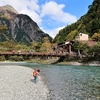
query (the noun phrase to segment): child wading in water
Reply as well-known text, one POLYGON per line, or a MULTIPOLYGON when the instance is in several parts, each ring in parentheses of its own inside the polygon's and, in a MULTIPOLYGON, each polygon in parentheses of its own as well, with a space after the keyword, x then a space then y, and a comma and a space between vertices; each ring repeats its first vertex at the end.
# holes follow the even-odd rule
POLYGON ((38 75, 40 71, 38 68, 38 70, 34 69, 33 74, 34 79, 34 83, 37 83, 38 75))

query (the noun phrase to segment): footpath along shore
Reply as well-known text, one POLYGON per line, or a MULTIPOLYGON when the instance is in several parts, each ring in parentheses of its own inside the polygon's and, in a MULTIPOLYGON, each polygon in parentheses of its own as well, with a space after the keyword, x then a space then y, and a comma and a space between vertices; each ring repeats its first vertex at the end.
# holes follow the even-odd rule
POLYGON ((32 77, 33 70, 31 68, 20 66, 9 66, 5 65, 7 66, 0 66, 0 100, 49 100, 49 91, 47 87, 47 85, 45 85, 43 81, 41 76, 39 76, 39 80, 37 84, 36 85, 33 81, 33 75, 32 77))

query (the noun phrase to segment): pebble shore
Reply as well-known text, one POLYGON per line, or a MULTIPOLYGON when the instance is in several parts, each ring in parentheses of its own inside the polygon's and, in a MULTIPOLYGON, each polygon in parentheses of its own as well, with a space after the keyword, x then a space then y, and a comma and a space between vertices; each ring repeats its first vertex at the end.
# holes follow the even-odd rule
POLYGON ((32 77, 33 70, 30 68, 25 67, 21 66, 16 66, 16 65, 14 66, 0 66, 0 100, 49 100, 49 91, 47 87, 43 81, 41 76, 38 76, 38 82, 35 84, 33 81, 33 75, 32 77))

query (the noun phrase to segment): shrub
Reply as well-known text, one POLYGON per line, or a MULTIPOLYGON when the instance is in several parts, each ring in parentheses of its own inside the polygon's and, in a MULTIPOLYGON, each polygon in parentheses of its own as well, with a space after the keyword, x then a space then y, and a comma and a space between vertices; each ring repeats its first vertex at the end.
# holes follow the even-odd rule
POLYGON ((5 59, 6 61, 5 56, 0 56, 0 61, 5 61, 5 59))
POLYGON ((23 61, 24 60, 22 56, 11 56, 10 55, 9 60, 14 61, 23 61))

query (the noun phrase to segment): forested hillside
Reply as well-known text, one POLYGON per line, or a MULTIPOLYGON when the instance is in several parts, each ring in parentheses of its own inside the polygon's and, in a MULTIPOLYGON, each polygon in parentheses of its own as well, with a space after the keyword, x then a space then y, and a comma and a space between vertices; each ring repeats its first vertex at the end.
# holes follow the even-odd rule
POLYGON ((89 35, 89 38, 92 38, 96 40, 96 41, 100 41, 100 0, 94 0, 92 4, 88 5, 88 12, 84 15, 76 22, 72 24, 65 27, 64 29, 60 30, 56 37, 54 38, 53 42, 59 42, 57 43, 61 42, 74 39, 76 35, 80 33, 80 32, 85 33, 89 35))

